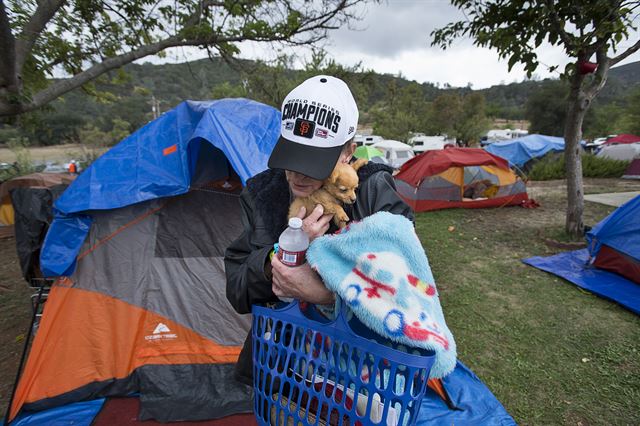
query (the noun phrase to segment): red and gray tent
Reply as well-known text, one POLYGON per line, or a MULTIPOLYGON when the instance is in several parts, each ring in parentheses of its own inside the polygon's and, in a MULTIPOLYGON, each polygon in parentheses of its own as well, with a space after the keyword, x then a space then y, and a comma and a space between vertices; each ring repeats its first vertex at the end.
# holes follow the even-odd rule
POLYGON ((525 184, 509 167, 508 161, 484 150, 473 148, 448 148, 441 150, 428 151, 406 162, 395 177, 398 194, 416 211, 424 211, 448 208, 471 208, 494 207, 519 204, 528 199, 525 184))

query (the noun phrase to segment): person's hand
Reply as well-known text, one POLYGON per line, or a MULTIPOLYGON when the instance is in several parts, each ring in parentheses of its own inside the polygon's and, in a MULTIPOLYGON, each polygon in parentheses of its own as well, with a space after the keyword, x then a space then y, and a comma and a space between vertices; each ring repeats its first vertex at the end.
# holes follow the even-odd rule
POLYGON ((315 304, 329 304, 334 302, 335 298, 332 292, 327 289, 317 273, 313 271, 308 263, 295 267, 290 267, 283 264, 277 256, 273 256, 271 264, 272 268, 272 290, 277 297, 291 297, 303 301, 315 304))
POLYGON ((316 238, 323 235, 328 231, 333 214, 323 214, 324 210, 322 204, 317 204, 316 206, 309 216, 305 218, 306 213, 306 209, 303 205, 296 216, 303 219, 303 229, 308 236, 311 243, 316 238))

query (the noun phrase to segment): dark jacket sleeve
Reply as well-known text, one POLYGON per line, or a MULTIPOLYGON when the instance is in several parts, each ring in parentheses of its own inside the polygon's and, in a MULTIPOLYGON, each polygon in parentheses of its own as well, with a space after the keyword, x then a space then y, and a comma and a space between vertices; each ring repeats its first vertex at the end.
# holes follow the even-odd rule
POLYGON ((412 209, 401 199, 397 193, 393 177, 388 172, 377 172, 370 176, 359 188, 356 202, 354 206, 354 219, 359 220, 380 211, 385 211, 405 216, 413 222, 414 216, 412 209))
POLYGON ((266 276, 265 267, 269 253, 273 247, 273 243, 264 228, 260 226, 256 217, 251 197, 245 188, 240 198, 243 215, 243 232, 236 240, 232 242, 225 252, 224 262, 227 281, 226 286, 226 292, 227 298, 236 311, 242 314, 251 312, 251 304, 273 302, 278 300, 272 291, 271 278, 266 276))

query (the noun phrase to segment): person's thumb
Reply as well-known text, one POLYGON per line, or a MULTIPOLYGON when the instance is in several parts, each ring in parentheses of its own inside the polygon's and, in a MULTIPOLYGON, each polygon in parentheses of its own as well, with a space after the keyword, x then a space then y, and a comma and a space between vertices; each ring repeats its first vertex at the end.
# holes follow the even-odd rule
POLYGON ((311 214, 310 217, 315 221, 319 220, 322 215, 323 215, 324 211, 324 209, 322 205, 321 204, 317 204, 311 214))
POLYGON ((296 216, 301 219, 304 219, 306 214, 306 208, 303 206, 301 206, 296 216))

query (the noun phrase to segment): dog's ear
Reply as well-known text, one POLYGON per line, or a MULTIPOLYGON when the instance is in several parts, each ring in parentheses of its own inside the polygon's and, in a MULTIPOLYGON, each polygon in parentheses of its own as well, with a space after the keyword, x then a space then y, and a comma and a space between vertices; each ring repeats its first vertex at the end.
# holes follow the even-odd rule
POLYGON ((351 164, 351 165, 355 171, 359 170, 360 168, 368 163, 368 160, 364 159, 359 159, 352 163, 351 164))
POLYGON ((337 166, 332 172, 328 178, 327 177, 326 182, 333 184, 335 184, 336 183, 338 179, 340 174, 339 172, 339 168, 337 166))

